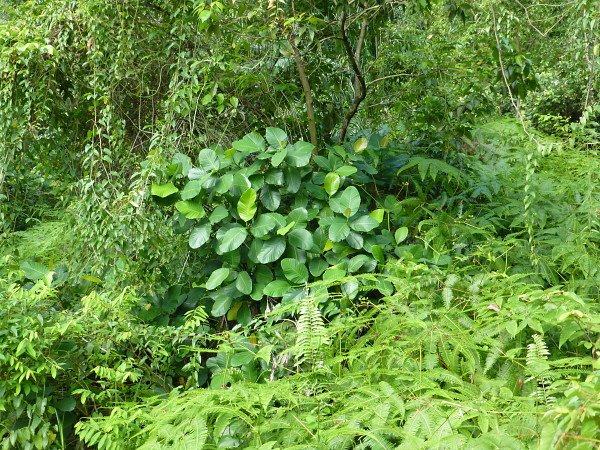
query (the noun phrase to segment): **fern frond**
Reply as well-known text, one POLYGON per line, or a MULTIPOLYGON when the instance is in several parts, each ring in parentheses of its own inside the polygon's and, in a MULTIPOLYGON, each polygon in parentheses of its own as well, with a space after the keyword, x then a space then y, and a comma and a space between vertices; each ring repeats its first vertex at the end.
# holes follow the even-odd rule
POLYGON ((314 367, 322 357, 324 348, 329 344, 329 339, 322 315, 312 296, 307 296, 301 300, 300 312, 297 322, 297 333, 296 346, 299 363, 308 362, 314 367))

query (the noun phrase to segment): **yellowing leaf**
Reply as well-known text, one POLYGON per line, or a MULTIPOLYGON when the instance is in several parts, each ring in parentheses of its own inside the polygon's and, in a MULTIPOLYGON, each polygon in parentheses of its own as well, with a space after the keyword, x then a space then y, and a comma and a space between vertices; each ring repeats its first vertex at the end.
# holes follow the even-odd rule
POLYGON ((357 139, 354 144, 354 148, 355 152, 359 153, 363 151, 367 148, 368 142, 368 140, 364 137, 360 137, 362 138, 357 139))

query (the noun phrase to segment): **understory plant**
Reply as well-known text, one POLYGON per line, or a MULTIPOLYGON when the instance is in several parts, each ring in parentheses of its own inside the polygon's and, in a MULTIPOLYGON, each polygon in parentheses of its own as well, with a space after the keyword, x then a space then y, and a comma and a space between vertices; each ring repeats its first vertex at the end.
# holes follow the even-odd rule
MULTIPOLYGON (((76 428, 82 440, 101 449, 134 448, 361 448, 378 449, 401 448, 530 448, 541 443, 543 448, 553 448, 556 443, 574 442, 586 448, 596 415, 587 420, 575 402, 590 399, 595 409, 598 402, 589 396, 595 379, 588 373, 595 368, 596 342, 589 328, 598 309, 573 293, 555 289, 539 289, 516 276, 494 275, 482 276, 477 266, 459 271, 442 270, 429 264, 404 261, 387 266, 390 273, 382 278, 393 287, 390 294, 373 303, 364 295, 352 302, 361 314, 345 313, 328 323, 310 295, 297 301, 294 325, 288 332, 296 337, 295 343, 278 352, 270 341, 288 320, 290 308, 282 303, 267 315, 259 343, 248 342, 241 352, 226 342, 218 351, 225 371, 236 373, 245 361, 260 360, 264 371, 256 382, 238 381, 227 386, 214 384, 208 389, 180 391, 133 406, 120 405, 107 415, 80 422, 76 428), (281 366, 287 366, 287 376, 272 378, 281 366), (566 352, 574 356, 559 357, 566 352)), ((339 280, 338 284, 359 280, 360 274, 339 280)))

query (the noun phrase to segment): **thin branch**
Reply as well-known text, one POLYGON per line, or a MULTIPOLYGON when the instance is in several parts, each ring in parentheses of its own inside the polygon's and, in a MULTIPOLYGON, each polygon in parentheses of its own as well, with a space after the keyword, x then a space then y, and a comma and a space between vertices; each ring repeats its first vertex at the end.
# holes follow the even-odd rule
POLYGON ((402 77, 415 77, 420 75, 401 73, 397 73, 399 74, 394 74, 381 77, 373 80, 368 83, 367 82, 367 87, 369 87, 375 83, 390 79, 402 77))
MULTIPOLYGON (((355 60, 360 63, 361 59, 361 54, 364 42, 368 22, 366 18, 364 18, 361 23, 361 28, 359 36, 355 53, 355 60)), ((360 83, 357 76, 355 76, 355 84, 354 82, 355 89, 355 93, 360 87, 360 83)))
POLYGON ((346 31, 346 22, 347 16, 343 10, 341 17, 341 37, 349 60, 355 75, 358 80, 359 89, 355 91, 355 97, 351 107, 344 119, 339 138, 340 143, 344 141, 350 122, 357 112, 361 102, 366 98, 367 88, 366 83, 355 54, 350 44, 346 31))
POLYGON ((314 146, 313 155, 318 155, 318 142, 315 117, 314 113, 313 100, 310 84, 306 73, 304 63, 295 41, 295 37, 293 31, 290 30, 288 36, 288 40, 292 48, 297 70, 301 81, 305 99, 310 137, 311 142, 314 146))

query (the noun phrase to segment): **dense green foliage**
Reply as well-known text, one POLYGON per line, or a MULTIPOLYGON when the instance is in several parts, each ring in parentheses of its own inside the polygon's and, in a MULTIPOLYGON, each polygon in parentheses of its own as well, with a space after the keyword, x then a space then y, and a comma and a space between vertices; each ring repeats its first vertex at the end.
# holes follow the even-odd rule
POLYGON ((0 0, 0 449, 275 448, 387 449, 398 448, 600 448, 600 160, 598 152, 599 0, 575 0, 564 5, 503 1, 216 1, 0 0))

